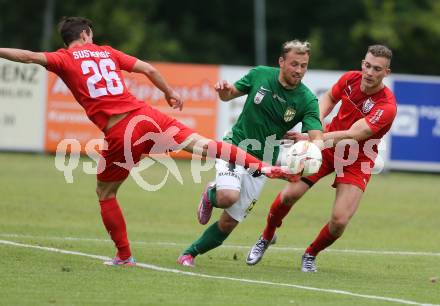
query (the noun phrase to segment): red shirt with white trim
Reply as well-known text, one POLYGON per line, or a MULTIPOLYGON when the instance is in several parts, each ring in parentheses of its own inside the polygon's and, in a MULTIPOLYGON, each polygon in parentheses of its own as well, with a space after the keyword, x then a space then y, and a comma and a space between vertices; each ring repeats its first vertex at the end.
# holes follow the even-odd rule
MULTIPOLYGON (((358 120, 364 118, 374 133, 370 138, 359 142, 359 155, 358 159, 365 160, 364 143, 371 139, 381 139, 389 130, 396 115, 397 107, 395 97, 391 90, 385 86, 379 91, 371 95, 368 95, 362 92, 360 87, 362 76, 362 71, 349 71, 342 76, 332 88, 332 95, 335 101, 342 100, 341 106, 338 113, 333 119, 328 128, 328 132, 334 131, 347 130, 358 120)), ((373 150, 377 155, 377 146, 373 146, 373 150)))
POLYGON ((88 117, 96 126, 102 130, 106 127, 108 120, 111 115, 124 113, 141 108, 145 103, 137 99, 128 91, 122 76, 121 70, 131 72, 135 63, 138 59, 128 55, 109 46, 100 46, 93 44, 84 44, 86 45, 65 49, 60 49, 55 52, 45 52, 47 63, 46 69, 58 75, 64 82, 80 105, 84 108, 88 117))

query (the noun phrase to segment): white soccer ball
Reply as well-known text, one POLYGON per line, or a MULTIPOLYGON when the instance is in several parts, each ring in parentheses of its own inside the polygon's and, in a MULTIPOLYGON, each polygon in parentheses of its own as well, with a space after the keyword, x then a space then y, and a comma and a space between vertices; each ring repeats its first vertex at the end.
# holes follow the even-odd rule
POLYGON ((307 141, 299 141, 287 149, 285 155, 285 159, 286 165, 292 173, 297 174, 299 173, 303 176, 308 176, 318 172, 321 166, 322 162, 322 156, 321 151, 318 146, 311 142, 307 141), (303 162, 305 167, 301 170, 303 162))

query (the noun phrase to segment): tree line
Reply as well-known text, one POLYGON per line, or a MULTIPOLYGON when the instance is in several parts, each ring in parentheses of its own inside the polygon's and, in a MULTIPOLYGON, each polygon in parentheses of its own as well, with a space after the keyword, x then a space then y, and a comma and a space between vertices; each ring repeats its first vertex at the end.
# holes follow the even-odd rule
MULTIPOLYGON (((93 20, 95 41, 101 44, 108 44, 140 58, 152 61, 183 62, 208 64, 255 65, 254 39, 254 0, 214 0, 206 1, 188 0, 184 1, 170 0, 115 0, 111 1, 101 0, 88 1, 84 0, 68 1, 44 0, 29 1, 21 0, 0 0, 0 46, 36 50, 55 50, 64 46, 54 27, 62 16, 83 16, 93 20)), ((394 52, 392 67, 393 72, 435 75, 440 73, 440 1, 432 0, 319 0, 297 1, 266 0, 266 31, 267 65, 276 65, 280 47, 283 42, 295 38, 309 40, 312 44, 312 55, 310 68, 340 70, 357 69, 368 45, 376 43, 387 44, 394 52)))

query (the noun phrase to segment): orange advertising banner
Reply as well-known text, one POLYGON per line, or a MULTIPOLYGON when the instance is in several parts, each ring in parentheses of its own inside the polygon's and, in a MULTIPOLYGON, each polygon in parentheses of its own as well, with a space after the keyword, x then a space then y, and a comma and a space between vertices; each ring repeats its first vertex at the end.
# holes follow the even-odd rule
MULTIPOLYGON (((202 135, 211 138, 216 138, 216 128, 217 96, 213 86, 219 77, 219 67, 211 65, 175 64, 165 63, 153 63, 170 85, 178 91, 184 101, 184 107, 182 111, 172 109, 168 105, 161 91, 154 86, 144 75, 124 72, 124 77, 128 90, 139 99, 145 101, 162 112, 175 118, 202 135)), ((81 145, 81 152, 84 152, 86 143, 92 139, 103 138, 102 132, 88 119, 83 109, 76 101, 62 80, 52 73, 48 74, 48 87, 46 119, 45 146, 47 152, 55 152, 58 144, 62 139, 71 138, 78 140, 81 145)), ((189 156, 179 152, 178 156, 183 157, 189 156)))

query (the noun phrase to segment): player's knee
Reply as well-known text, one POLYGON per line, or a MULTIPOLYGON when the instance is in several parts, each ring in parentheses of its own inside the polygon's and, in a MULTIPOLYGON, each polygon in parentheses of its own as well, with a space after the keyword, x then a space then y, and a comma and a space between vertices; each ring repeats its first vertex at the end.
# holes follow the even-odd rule
POLYGON ((349 222, 350 218, 346 216, 342 215, 333 215, 331 221, 331 228, 334 229, 334 233, 336 236, 340 236, 345 229, 349 222))
POLYGON ((96 193, 98 198, 101 199, 101 198, 103 194, 103 189, 98 185, 96 188, 96 193))
POLYGON ((296 203, 302 196, 305 193, 298 190, 293 189, 291 190, 287 190, 281 193, 281 202, 285 205, 292 205, 296 203))
POLYGON ((220 230, 221 231, 228 234, 232 232, 237 225, 238 223, 237 221, 231 218, 221 218, 219 221, 218 225, 220 230))
POLYGON ((216 197, 216 201, 219 208, 228 208, 230 207, 239 200, 239 192, 237 191, 227 191, 217 190, 216 197))
POLYGON ((113 198, 116 196, 116 192, 110 188, 105 188, 107 187, 100 185, 102 184, 98 184, 96 188, 96 193, 99 200, 104 200, 108 199, 113 198))

